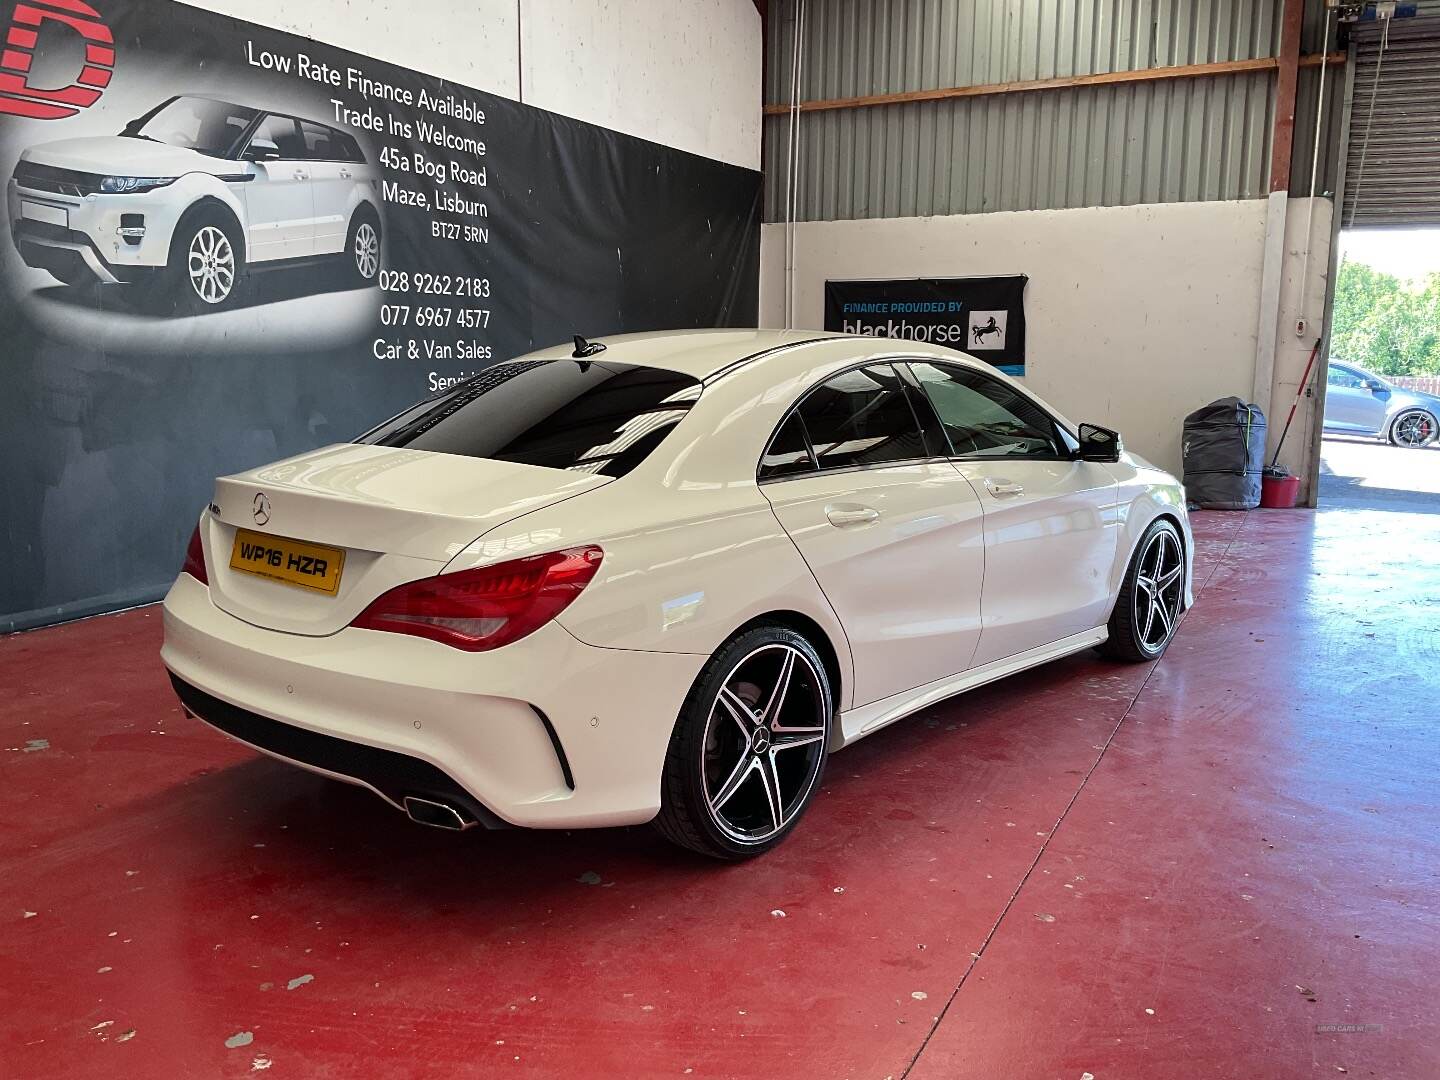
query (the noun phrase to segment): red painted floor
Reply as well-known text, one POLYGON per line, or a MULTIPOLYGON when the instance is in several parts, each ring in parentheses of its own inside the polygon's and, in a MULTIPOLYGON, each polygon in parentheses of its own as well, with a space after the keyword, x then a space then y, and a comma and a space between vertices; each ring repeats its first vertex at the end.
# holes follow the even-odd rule
POLYGON ((590 833, 436 833, 416 827, 366 793, 263 759, 180 715, 158 663, 159 615, 149 609, 0 640, 0 1077, 277 1076, 457 1077, 1140 1078, 1440 1077, 1440 738, 1436 737, 1440 681, 1440 515, 1302 511, 1199 516, 1201 596, 1164 661, 1132 668, 1081 655, 932 709, 835 757, 824 793, 791 841, 757 864, 721 867, 674 852, 644 829, 590 833))

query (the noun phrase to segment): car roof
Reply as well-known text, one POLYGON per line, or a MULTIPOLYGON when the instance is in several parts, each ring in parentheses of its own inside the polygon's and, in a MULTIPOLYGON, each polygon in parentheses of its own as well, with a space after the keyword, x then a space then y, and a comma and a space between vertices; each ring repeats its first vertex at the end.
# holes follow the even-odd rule
POLYGON ((173 101, 186 98, 205 100, 239 109, 250 109, 258 114, 278 116, 285 118, 298 120, 331 130, 340 131, 343 135, 343 130, 332 123, 327 123, 307 118, 292 112, 263 106, 245 105, 225 97, 210 93, 186 93, 174 94, 173 101))
MULTIPOLYGON (((931 358, 975 370, 1007 384, 1055 418, 1073 437, 1078 428, 1064 414, 994 366, 959 350, 919 341, 806 330, 717 329, 595 336, 591 341, 607 347, 589 358, 599 364, 614 363, 666 369, 688 375, 707 386, 692 414, 708 416, 710 438, 670 444, 670 453, 657 453, 642 468, 657 468, 668 476, 679 466, 674 456, 684 457, 687 475, 702 476, 723 484, 734 462, 764 444, 796 398, 825 379, 858 364, 904 359, 931 358)), ((575 361, 573 340, 515 358, 532 361, 575 361)))
POLYGON ((212 93, 204 92, 182 92, 172 95, 170 100, 193 99, 205 100, 238 108, 252 109, 257 112, 269 111, 259 106, 244 105, 229 98, 212 93))
MULTIPOLYGON (((852 342, 858 350, 871 351, 892 346, 911 355, 941 357, 953 360, 974 360, 958 351, 908 340, 893 340, 815 330, 701 329, 596 336, 590 340, 603 343, 607 349, 591 358, 600 363, 607 361, 674 370, 704 381, 763 356, 810 344, 852 342)), ((527 360, 573 359, 574 342, 566 342, 516 358, 527 360)))
POLYGON ((1383 377, 1355 362, 1339 358, 1332 357, 1326 363, 1330 365, 1342 367, 1371 378, 1381 379, 1383 377))
MULTIPOLYGON (((757 354, 826 337, 824 332, 745 329, 706 329, 650 332, 593 336, 589 340, 605 344, 605 351, 591 357, 599 363, 607 361, 673 370, 703 380, 720 370, 757 354)), ((573 340, 516 358, 526 360, 573 359, 573 340)))

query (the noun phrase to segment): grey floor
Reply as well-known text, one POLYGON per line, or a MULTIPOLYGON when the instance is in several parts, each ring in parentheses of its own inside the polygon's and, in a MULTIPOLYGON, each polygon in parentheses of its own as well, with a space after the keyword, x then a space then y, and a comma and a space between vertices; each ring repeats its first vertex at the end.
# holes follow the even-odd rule
POLYGON ((1322 443, 1319 495, 1321 508, 1368 509, 1440 513, 1440 442, 1419 450, 1396 447, 1373 440, 1327 436, 1322 443))

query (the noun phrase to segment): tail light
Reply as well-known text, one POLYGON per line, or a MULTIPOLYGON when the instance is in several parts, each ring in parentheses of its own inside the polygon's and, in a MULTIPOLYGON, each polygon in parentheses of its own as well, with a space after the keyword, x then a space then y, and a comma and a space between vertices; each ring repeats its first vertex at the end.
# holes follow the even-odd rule
POLYGON ((199 526, 197 525, 188 542, 184 562, 182 566, 182 573, 187 573, 191 575, 203 584, 208 584, 203 548, 199 526))
POLYGON ((472 653, 494 649, 529 635, 562 612, 590 582, 599 567, 604 552, 597 546, 587 546, 509 561, 500 564, 418 580, 389 590, 374 601, 350 624, 355 627, 425 637, 472 653))

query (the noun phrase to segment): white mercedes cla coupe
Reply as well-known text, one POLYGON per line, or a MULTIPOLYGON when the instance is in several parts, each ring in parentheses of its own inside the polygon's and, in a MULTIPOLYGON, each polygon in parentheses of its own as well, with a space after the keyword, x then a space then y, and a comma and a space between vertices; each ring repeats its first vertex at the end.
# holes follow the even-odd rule
POLYGON ((31 147, 22 153, 9 183, 8 204, 12 238, 23 260, 68 284, 151 284, 157 297, 181 312, 215 311, 232 303, 245 272, 291 266, 321 258, 339 261, 357 286, 372 283, 381 265, 378 176, 352 135, 324 124, 207 97, 175 96, 129 123, 119 135, 68 139, 31 147))
POLYGON ((1094 646, 1130 662, 1159 658, 1188 602, 1192 542, 1180 483, 1122 448, 1115 432, 1067 421, 1017 383, 961 353, 923 344, 811 333, 728 331, 633 335, 552 348, 497 366, 392 418, 351 444, 334 445, 218 481, 164 607, 164 661, 187 711, 253 747, 318 772, 363 785, 430 826, 608 827, 653 820, 668 839, 710 855, 734 860, 769 850, 793 827, 817 791, 828 754, 930 704, 1020 670, 1094 646))

